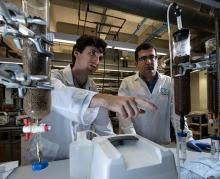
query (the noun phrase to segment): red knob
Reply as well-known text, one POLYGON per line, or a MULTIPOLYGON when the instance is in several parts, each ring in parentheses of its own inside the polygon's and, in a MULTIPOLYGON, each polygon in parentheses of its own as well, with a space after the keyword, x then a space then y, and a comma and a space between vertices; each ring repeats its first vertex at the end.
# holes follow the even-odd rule
POLYGON ((30 138, 30 133, 25 133, 25 140, 29 140, 30 138))
POLYGON ((44 128, 45 132, 48 132, 49 128, 48 130, 48 124, 45 124, 44 128))
POLYGON ((26 118, 24 118, 23 121, 24 125, 27 126, 29 125, 29 120, 26 118))

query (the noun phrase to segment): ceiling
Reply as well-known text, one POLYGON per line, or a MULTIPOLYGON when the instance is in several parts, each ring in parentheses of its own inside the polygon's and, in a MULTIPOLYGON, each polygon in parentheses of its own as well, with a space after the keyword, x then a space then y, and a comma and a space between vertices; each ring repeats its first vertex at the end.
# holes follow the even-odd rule
MULTIPOLYGON (((153 43, 159 49, 164 49, 168 53, 168 38, 166 14, 168 6, 172 0, 50 0, 49 16, 49 31, 64 34, 67 38, 75 35, 90 34, 112 42, 123 42, 128 44, 137 45, 145 41, 153 43)), ((191 56, 205 54, 205 41, 214 36, 214 7, 198 2, 202 0, 175 0, 182 9, 182 17, 183 27, 190 28, 191 36, 191 56)), ((107 49, 105 56, 112 61, 107 60, 105 64, 100 64, 99 70, 94 74, 93 78, 98 85, 99 90, 109 90, 117 93, 117 89, 120 84, 120 80, 125 77, 134 73, 135 69, 134 62, 134 54, 126 51, 116 51, 113 49, 107 49), (123 55, 124 59, 120 59, 123 55)), ((55 53, 55 57, 51 66, 56 67, 65 65, 71 61, 72 44, 55 43, 51 50, 55 53)), ((0 44, 0 56, 14 57, 21 62, 21 53, 12 41, 4 38, 0 44), (2 53, 5 47, 7 53, 2 53)), ((171 32, 177 31, 176 20, 171 10, 171 15, 170 22, 175 25, 171 25, 171 32)), ((169 53, 165 56, 160 56, 159 65, 159 70, 168 57, 169 53)), ((7 0, 7 2, 11 2, 21 7, 21 0, 7 0)), ((46 0, 29 0, 33 3, 44 3, 46 0)), ((2 58, 0 59, 9 62, 15 62, 15 59, 8 59, 2 58)), ((210 3, 215 0, 209 0, 210 3)))
MULTIPOLYGON (((101 38, 114 40, 117 39, 121 41, 127 41, 137 43, 143 38, 148 36, 158 27, 162 25, 162 22, 157 21, 146 18, 139 16, 126 13, 94 5, 90 3, 83 1, 79 1, 75 0, 71 2, 73 4, 66 7, 64 2, 60 4, 55 0, 51 0, 51 10, 50 14, 53 19, 51 19, 51 31, 56 31, 66 33, 72 33, 80 35, 84 33, 99 35, 101 38), (57 13, 58 11, 63 13, 57 13), (109 35, 105 34, 109 32, 109 35), (69 27, 68 29, 64 27, 69 27), (118 32, 118 37, 116 36, 118 32), (132 37, 133 32, 134 36, 132 37)), ((166 37, 161 37, 162 40, 166 37)))
MULTIPOLYGON (((161 18, 159 21, 157 15, 163 10, 159 11, 151 12, 150 17, 146 17, 125 12, 133 12, 130 6, 127 8, 129 1, 121 0, 121 7, 117 6, 117 3, 111 3, 110 1, 88 0, 89 1, 81 0, 51 0, 50 19, 50 31, 81 35, 86 34, 96 35, 104 39, 116 40, 121 41, 138 44, 144 41, 148 41, 161 48, 168 48, 168 35, 167 30, 166 17, 161 18), (108 7, 109 3, 110 2, 110 6, 124 11, 114 10, 108 7), (95 4, 100 4, 106 6, 99 6, 95 4)), ((182 11, 192 12, 198 16, 198 20, 200 21, 200 14, 213 19, 213 8, 191 0, 187 0, 183 1, 179 0, 177 1, 180 5, 184 3, 182 7, 182 11)), ((194 22, 192 18, 191 27, 195 27, 197 26, 192 24, 198 24, 198 28, 191 28, 191 39, 193 43, 202 37, 208 38, 213 35, 214 29, 214 25, 212 31, 212 32, 206 28, 199 28, 201 22, 194 22)), ((155 1, 146 0, 148 6, 145 7, 147 12, 151 7, 155 6, 155 1)), ((161 3, 161 7, 171 3, 167 0, 157 0, 156 3, 161 3)), ((203 51, 202 47, 195 47, 196 51, 203 51)), ((172 25, 171 27, 174 32, 176 30, 176 26, 172 25)), ((143 14, 145 13, 138 12, 138 8, 136 14, 143 14)), ((140 4, 146 1, 141 0, 139 0, 140 4)), ((182 18, 184 23, 184 15, 182 18)), ((205 25, 205 21, 201 23, 205 25)), ((176 24, 175 19, 173 24, 176 24)), ((198 46, 198 43, 193 46, 198 46)), ((138 2, 137 0, 132 2, 138 2)), ((160 15, 164 17, 164 14, 160 15)), ((185 18, 189 18, 189 14, 188 16, 185 18)), ((204 48, 204 42, 202 42, 204 48)), ((120 1, 118 1, 120 5, 120 1)))
MULTIPOLYGON (((168 50, 168 37, 166 19, 166 13, 167 7, 171 0, 119 0, 115 1, 111 0, 50 0, 50 14, 49 18, 50 26, 50 31, 55 32, 78 35, 86 34, 99 36, 103 39, 108 40, 120 41, 128 43, 139 44, 144 41, 152 42, 157 48, 162 48, 168 50)), ((183 14, 182 13, 183 26, 190 27, 191 35, 191 44, 193 53, 204 53, 204 42, 211 37, 214 36, 213 15, 213 8, 199 2, 190 0, 177 0, 176 2, 181 6, 183 14)), ((54 52, 63 53, 70 53, 71 47, 63 44, 58 47, 54 47, 54 52)), ((8 41, 6 44, 9 49, 9 52, 14 53, 18 51, 8 41)), ((12 2, 21 7, 21 0, 9 0, 6 2, 12 2)), ((177 29, 176 25, 171 25, 171 31, 173 32, 177 29)), ((175 18, 171 18, 173 24, 177 24, 175 18)), ((39 0, 31 0, 35 1, 39 2, 39 0)))

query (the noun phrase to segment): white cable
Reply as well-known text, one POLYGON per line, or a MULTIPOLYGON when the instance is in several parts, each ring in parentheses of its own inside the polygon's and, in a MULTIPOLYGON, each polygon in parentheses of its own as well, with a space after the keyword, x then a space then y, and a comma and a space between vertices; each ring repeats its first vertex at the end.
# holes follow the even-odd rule
POLYGON ((167 19, 168 31, 169 43, 169 47, 170 61, 170 76, 172 81, 173 76, 171 75, 173 75, 172 72, 172 64, 173 60, 172 45, 172 40, 170 26, 169 17, 170 9, 173 5, 173 3, 172 3, 168 6, 167 13, 167 19))
MULTIPOLYGON (((169 20, 170 9, 173 5, 175 3, 170 3, 167 10, 167 18, 168 32, 169 42, 169 46, 170 62, 170 71, 171 83, 172 87, 174 86, 173 79, 172 62, 173 64, 173 52, 172 48, 173 49, 171 33, 170 26, 170 18, 169 20)), ((177 161, 177 165, 178 179, 180 179, 180 167, 179 150, 179 142, 177 134, 176 124, 176 120, 174 117, 173 121, 175 134, 176 140, 176 149, 177 161)), ((173 111, 173 115, 172 113, 173 117, 177 116, 175 114, 175 111, 173 111)))

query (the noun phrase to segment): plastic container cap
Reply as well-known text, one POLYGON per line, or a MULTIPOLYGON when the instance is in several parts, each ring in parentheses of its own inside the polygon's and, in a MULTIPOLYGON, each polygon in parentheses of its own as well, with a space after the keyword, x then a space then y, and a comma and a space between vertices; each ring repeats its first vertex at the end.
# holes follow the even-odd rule
POLYGON ((187 137, 187 133, 185 132, 177 132, 178 137, 187 137))
POLYGON ((48 165, 48 161, 46 160, 39 162, 33 162, 32 165, 32 170, 35 171, 39 171, 47 167, 48 165))

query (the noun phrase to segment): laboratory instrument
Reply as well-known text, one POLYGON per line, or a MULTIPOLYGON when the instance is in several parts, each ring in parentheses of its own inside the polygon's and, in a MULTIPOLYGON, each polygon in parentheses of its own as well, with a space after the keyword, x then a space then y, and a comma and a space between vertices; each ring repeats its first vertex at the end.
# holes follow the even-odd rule
POLYGON ((90 143, 84 138, 81 142, 83 143, 77 145, 73 147, 74 144, 69 148, 73 150, 69 152, 73 154, 74 150, 78 156, 70 157, 70 172, 73 177, 80 179, 95 179, 99 178, 106 179, 113 179, 117 178, 124 179, 146 179, 146 177, 149 179, 162 179, 160 178, 168 179, 172 178, 173 179, 177 179, 177 171, 174 156, 172 152, 165 148, 147 139, 137 135, 133 135, 123 134, 124 135, 110 136, 103 136, 95 137, 90 143), (75 171, 74 169, 81 167, 80 172, 75 171), (75 164, 71 163, 71 159, 74 159, 75 164), (82 156, 82 164, 81 161, 79 156, 82 156), (84 161, 85 157, 87 157, 87 162, 84 161))
MULTIPOLYGON (((50 60, 53 55, 48 50, 48 46, 52 44, 46 35, 47 20, 37 16, 31 16, 30 12, 33 12, 33 9, 28 11, 29 1, 23 1, 23 12, 15 6, 9 3, 5 3, 0 0, 0 33, 3 38, 7 38, 9 37, 15 40, 22 49, 23 65, 23 70, 18 64, 0 64, 0 83, 6 86, 6 88, 17 88, 19 96, 24 98, 24 110, 28 117, 24 121, 25 126, 23 128, 27 141, 31 133, 35 133, 37 138, 38 138, 36 146, 37 150, 38 162, 33 163, 32 168, 34 170, 39 170, 45 168, 48 164, 48 162, 42 160, 42 147, 40 143, 40 132, 47 132, 51 128, 46 124, 40 123, 40 120, 48 114, 50 110, 50 105, 51 101, 50 92, 53 88, 50 83, 50 60)), ((35 7, 36 4, 31 3, 31 7, 35 7)), ((47 5, 48 1, 43 1, 43 2, 47 5)), ((42 3, 39 0, 34 2, 42 3)))

